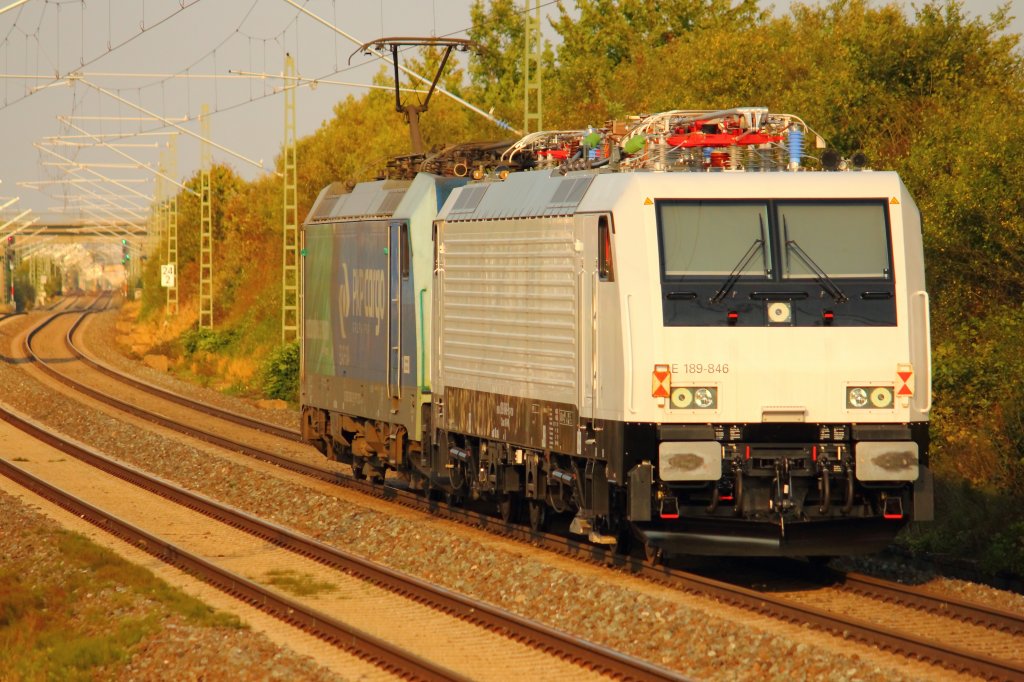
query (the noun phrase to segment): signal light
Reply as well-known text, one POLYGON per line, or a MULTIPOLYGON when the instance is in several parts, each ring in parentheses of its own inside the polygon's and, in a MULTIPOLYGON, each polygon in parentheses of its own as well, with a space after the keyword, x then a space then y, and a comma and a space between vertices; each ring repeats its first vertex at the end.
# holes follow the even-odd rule
POLYGON ((735 325, 737 322, 739 317, 738 312, 734 311, 729 311, 727 314, 728 323, 731 325, 735 325))
POLYGON ((834 312, 830 310, 825 310, 822 314, 824 323, 829 326, 833 322, 834 318, 834 312))

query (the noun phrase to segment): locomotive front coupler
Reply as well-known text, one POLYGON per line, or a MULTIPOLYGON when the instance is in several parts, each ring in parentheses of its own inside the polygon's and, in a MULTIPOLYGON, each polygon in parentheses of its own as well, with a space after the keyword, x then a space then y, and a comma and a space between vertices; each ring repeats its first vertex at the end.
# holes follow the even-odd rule
POLYGON ((792 497, 793 488, 789 457, 782 457, 775 460, 774 468, 775 474, 773 481, 773 494, 769 501, 769 508, 781 514, 791 510, 794 505, 792 497))

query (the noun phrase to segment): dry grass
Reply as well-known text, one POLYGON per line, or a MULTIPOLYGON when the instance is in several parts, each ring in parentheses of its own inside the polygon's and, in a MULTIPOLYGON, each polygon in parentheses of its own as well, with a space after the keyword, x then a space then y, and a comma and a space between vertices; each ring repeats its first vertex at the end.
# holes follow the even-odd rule
POLYGON ((128 562, 77 534, 59 530, 32 530, 2 538, 3 544, 16 541, 23 553, 13 556, 5 551, 5 561, 0 567, 0 680, 87 680, 98 667, 116 666, 127 658, 133 646, 159 629, 162 621, 176 613, 195 625, 239 627, 237 618, 215 612, 210 607, 164 583, 145 569, 128 562))

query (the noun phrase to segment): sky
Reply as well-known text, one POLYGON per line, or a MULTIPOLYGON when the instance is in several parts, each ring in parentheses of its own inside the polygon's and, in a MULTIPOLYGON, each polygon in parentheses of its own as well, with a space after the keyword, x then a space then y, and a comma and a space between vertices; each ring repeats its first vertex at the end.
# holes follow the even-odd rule
MULTIPOLYGON (((297 136, 310 135, 326 119, 337 101, 367 90, 327 81, 369 84, 383 62, 355 53, 357 44, 324 24, 331 24, 361 42, 385 36, 466 36, 471 0, 88 0, 0 0, 0 189, 0 225, 29 209, 44 222, 66 222, 72 219, 143 218, 156 189, 155 177, 172 131, 176 131, 177 165, 174 180, 191 177, 201 163, 199 114, 204 104, 209 106, 213 161, 227 163, 248 180, 272 168, 284 138, 284 103, 280 79, 239 74, 281 74, 286 52, 295 58, 299 76, 319 81, 314 89, 307 81, 297 92, 297 136), (79 72, 82 78, 72 82, 54 77, 79 72), (95 144, 96 139, 122 145, 113 149, 95 144)), ((1002 3, 997 0, 966 0, 964 9, 973 16, 986 16, 1002 3)), ((785 14, 788 0, 760 3, 785 14)), ((550 0, 541 0, 545 17, 558 11, 550 0)), ((1024 34, 1024 19, 1017 18, 1009 30, 1024 34)), ((1012 0, 1012 14, 1024 0, 1012 0)))

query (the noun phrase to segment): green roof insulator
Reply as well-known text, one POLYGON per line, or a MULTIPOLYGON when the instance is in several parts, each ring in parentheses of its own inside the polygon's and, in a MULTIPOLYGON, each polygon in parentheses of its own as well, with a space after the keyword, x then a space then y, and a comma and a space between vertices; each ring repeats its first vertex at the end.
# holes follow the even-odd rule
POLYGON ((645 135, 636 135, 625 142, 622 146, 624 152, 631 155, 638 152, 644 148, 646 141, 645 135))
POLYGON ((601 134, 595 131, 588 134, 584 137, 583 142, 586 147, 590 148, 594 148, 600 143, 602 138, 601 134))

